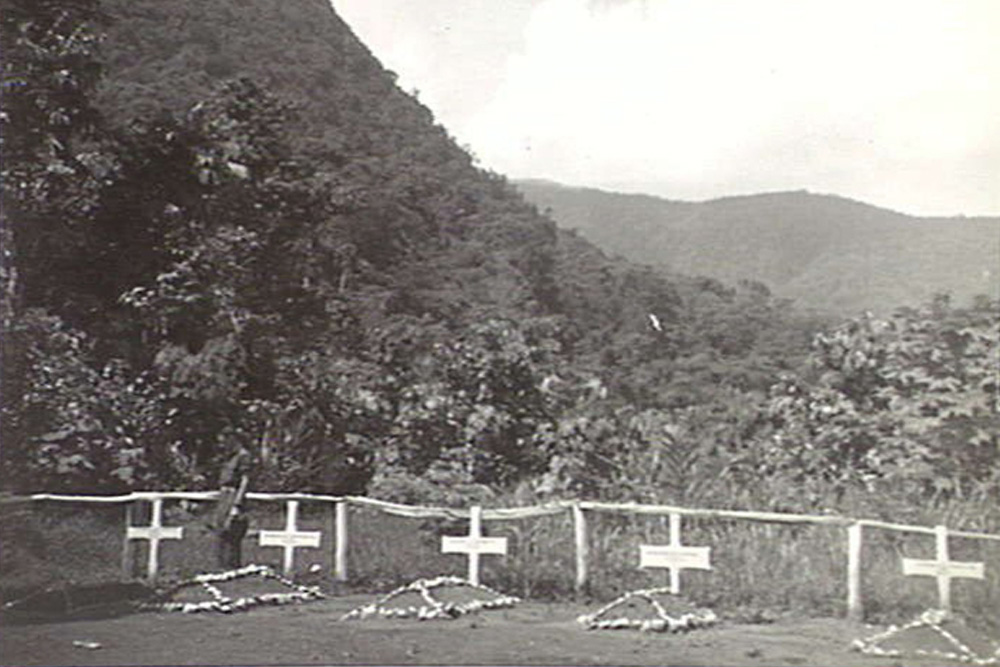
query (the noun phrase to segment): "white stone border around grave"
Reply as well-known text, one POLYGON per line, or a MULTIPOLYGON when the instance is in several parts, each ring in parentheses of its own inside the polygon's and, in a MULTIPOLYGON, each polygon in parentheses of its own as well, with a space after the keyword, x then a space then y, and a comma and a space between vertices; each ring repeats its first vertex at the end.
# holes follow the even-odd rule
POLYGON ((519 598, 503 594, 487 586, 452 576, 443 576, 430 579, 421 579, 393 590, 372 603, 355 609, 344 615, 340 620, 364 619, 374 616, 380 616, 384 618, 407 618, 414 617, 420 620, 449 619, 483 610, 510 608, 520 602, 519 598), (450 603, 439 600, 433 596, 432 590, 445 586, 468 586, 476 590, 496 596, 493 600, 481 601, 474 600, 464 603, 450 603), (401 609, 387 609, 382 606, 395 598, 410 592, 418 593, 427 604, 418 606, 411 605, 401 609))
POLYGON ((932 609, 924 612, 916 619, 902 626, 890 625, 885 631, 863 639, 855 639, 852 643, 852 649, 870 656, 899 658, 905 656, 903 651, 896 649, 882 649, 879 643, 908 630, 920 627, 928 627, 935 631, 952 645, 957 652, 917 649, 912 652, 914 656, 938 658, 957 661, 979 666, 1000 665, 1000 648, 994 653, 993 657, 983 658, 977 655, 956 637, 940 625, 951 617, 950 611, 942 609, 932 609))
POLYGON ((670 517, 670 545, 640 545, 640 568, 666 568, 670 572, 670 587, 639 590, 623 594, 594 613, 578 617, 577 621, 588 629, 638 629, 644 632, 677 632, 712 625, 719 619, 711 609, 699 609, 695 612, 686 612, 677 617, 671 616, 656 599, 654 595, 680 595, 680 574, 682 569, 694 569, 711 570, 710 557, 710 547, 683 546, 681 538, 681 514, 671 512, 670 517), (647 600, 656 612, 657 618, 642 620, 625 618, 599 619, 616 606, 626 603, 635 596, 647 600))
POLYGON ((637 629, 643 632, 680 632, 713 625, 719 621, 714 611, 706 608, 684 613, 679 616, 671 616, 655 598, 656 595, 666 595, 673 594, 670 588, 654 588, 634 591, 622 595, 602 607, 592 614, 582 615, 576 620, 588 630, 605 629, 637 629), (599 618, 616 607, 623 604, 636 597, 646 600, 656 612, 657 618, 641 620, 623 617, 607 619, 599 618))
POLYGON ((257 606, 271 606, 291 604, 312 600, 321 599, 325 597, 318 587, 300 585, 276 573, 272 568, 262 565, 250 565, 237 569, 219 573, 207 573, 198 575, 174 587, 175 591, 186 587, 200 584, 213 599, 202 602, 165 602, 143 605, 142 610, 190 613, 209 612, 229 613, 247 610, 257 606), (214 584, 256 575, 266 579, 274 579, 293 590, 288 593, 270 593, 233 599, 227 596, 214 584))

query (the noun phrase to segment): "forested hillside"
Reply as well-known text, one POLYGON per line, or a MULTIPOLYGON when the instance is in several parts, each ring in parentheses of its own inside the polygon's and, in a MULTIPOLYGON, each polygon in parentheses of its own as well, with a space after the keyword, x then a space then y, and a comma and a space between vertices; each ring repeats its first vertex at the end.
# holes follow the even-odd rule
POLYGON ((4 0, 3 489, 115 491, 127 488, 215 488, 222 464, 241 448, 252 455, 254 488, 366 493, 392 499, 461 503, 515 492, 536 499, 577 496, 773 507, 825 506, 832 498, 885 488, 909 500, 932 491, 944 498, 996 495, 998 462, 994 303, 959 310, 941 298, 923 310, 901 312, 893 322, 834 323, 805 317, 759 282, 694 278, 610 258, 575 232, 560 231, 500 175, 479 170, 419 101, 403 92, 323 0, 103 0, 4 0))
POLYGON ((838 197, 801 191, 732 197, 696 203, 570 187, 542 181, 524 181, 517 184, 529 201, 550 212, 562 227, 576 230, 608 252, 685 274, 702 275, 733 283, 742 279, 762 281, 779 296, 793 299, 798 307, 850 316, 869 310, 886 316, 899 307, 917 307, 939 293, 949 293, 956 302, 969 306, 977 295, 1000 297, 1000 218, 918 218, 838 197))

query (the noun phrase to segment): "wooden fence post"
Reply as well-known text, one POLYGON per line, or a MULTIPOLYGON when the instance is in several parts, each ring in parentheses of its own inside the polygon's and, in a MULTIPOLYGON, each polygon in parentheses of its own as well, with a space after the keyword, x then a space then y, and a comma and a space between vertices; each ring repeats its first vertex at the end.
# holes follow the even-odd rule
POLYGON ((346 582, 348 577, 348 563, 347 559, 348 551, 348 524, 347 501, 341 501, 336 503, 335 508, 335 538, 336 542, 335 551, 335 581, 346 582))
POLYGON ((861 622, 864 616, 861 589, 861 571, 862 537, 863 525, 858 521, 848 526, 847 532, 848 536, 848 580, 847 585, 848 593, 847 606, 849 620, 861 622))
POLYGON ((335 533, 336 523, 335 508, 336 502, 332 505, 328 504, 325 505, 324 516, 323 535, 320 540, 328 540, 327 545, 327 550, 329 557, 329 566, 327 569, 332 572, 335 572, 336 552, 336 531, 335 533))
POLYGON ((124 519, 125 527, 122 548, 122 555, 121 560, 122 574, 125 581, 130 580, 134 575, 134 552, 130 535, 130 527, 132 526, 134 515, 134 506, 133 502, 126 502, 124 506, 124 519))
POLYGON ((572 504, 572 513, 574 524, 576 567, 575 591, 578 596, 582 596, 586 592, 588 576, 588 532, 585 514, 577 502, 572 504))

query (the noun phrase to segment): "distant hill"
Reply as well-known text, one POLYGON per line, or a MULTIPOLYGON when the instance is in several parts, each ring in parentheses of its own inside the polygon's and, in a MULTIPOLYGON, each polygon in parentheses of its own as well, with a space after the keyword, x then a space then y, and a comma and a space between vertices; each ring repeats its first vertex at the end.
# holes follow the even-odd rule
POLYGON ((707 276, 730 282, 747 279, 765 282, 779 296, 793 299, 800 308, 850 314, 865 310, 884 312, 903 305, 918 305, 936 293, 948 292, 957 303, 968 303, 975 295, 986 294, 996 298, 1000 292, 1000 218, 918 218, 839 197, 799 191, 730 197, 697 203, 563 186, 552 182, 534 180, 517 182, 527 199, 543 210, 548 209, 560 227, 576 230, 608 252, 633 260, 665 267, 674 272, 707 276))

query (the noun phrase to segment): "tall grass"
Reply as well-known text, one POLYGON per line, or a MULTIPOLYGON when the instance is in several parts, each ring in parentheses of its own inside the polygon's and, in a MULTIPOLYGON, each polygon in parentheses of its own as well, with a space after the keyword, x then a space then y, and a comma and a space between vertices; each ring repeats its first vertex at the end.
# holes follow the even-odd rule
MULTIPOLYGON (((847 591, 847 530, 841 527, 764 524, 738 520, 683 518, 682 543, 711 547, 712 571, 684 570, 681 576, 682 595, 736 618, 761 610, 818 616, 845 615, 847 591)), ((0 512, 0 591, 6 599, 28 588, 121 579, 123 510, 120 506, 43 504, 6 506, 0 512)), ((376 594, 421 577, 467 574, 466 557, 441 553, 441 536, 468 534, 467 521, 423 520, 395 517, 364 506, 349 508, 348 589, 376 594)), ((498 589, 530 599, 557 600, 574 596, 575 554, 572 518, 568 512, 535 519, 483 522, 487 535, 508 537, 508 554, 481 557, 481 581, 498 589)), ((868 621, 899 622, 937 604, 937 585, 933 578, 902 576, 902 557, 934 558, 934 535, 906 534, 867 527, 864 532, 862 593, 868 621)), ((667 544, 670 538, 667 518, 588 512, 589 580, 587 599, 596 603, 637 588, 666 585, 667 571, 638 569, 639 544, 667 544)), ((953 580, 953 607, 973 624, 1000 631, 1000 542, 952 538, 949 545, 952 559, 985 562, 987 581, 953 580)), ((164 524, 185 526, 185 539, 161 542, 161 577, 164 582, 180 580, 215 567, 215 537, 204 525, 211 507, 208 503, 186 507, 167 502, 164 524)), ((328 504, 302 503, 298 528, 323 532, 321 548, 296 550, 296 577, 339 591, 332 581, 334 545, 328 504)), ((252 528, 243 543, 243 561, 282 567, 282 550, 258 545, 258 530, 284 528, 284 503, 253 502, 249 507, 252 528)), ((955 504, 905 519, 931 525, 948 518, 962 523, 962 516, 982 518, 982 510, 955 504)), ((144 572, 146 541, 135 541, 133 545, 134 575, 144 572)), ((976 527, 996 530, 992 523, 976 527)), ((137 525, 149 519, 137 516, 137 525)))
POLYGON ((7 600, 32 590, 59 585, 96 583, 120 578, 121 562, 123 508, 119 506, 101 506, 53 503, 0 504, 0 599, 7 600))

